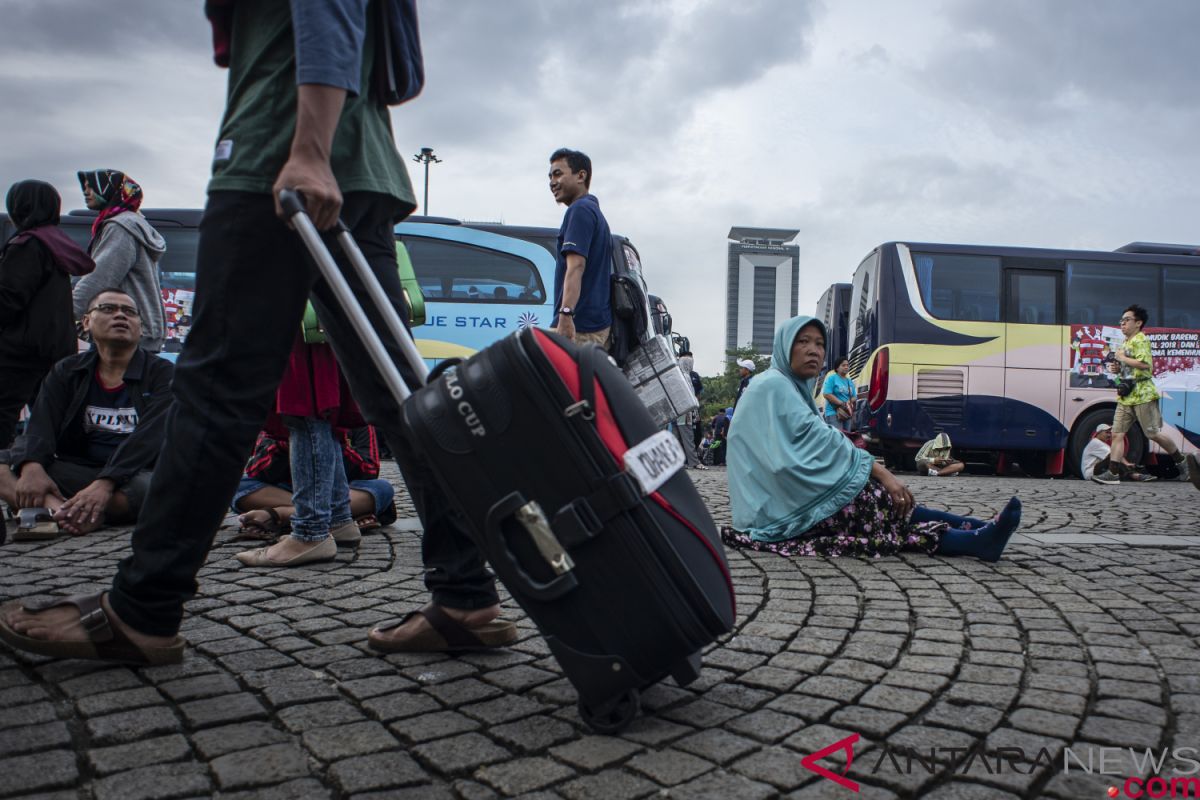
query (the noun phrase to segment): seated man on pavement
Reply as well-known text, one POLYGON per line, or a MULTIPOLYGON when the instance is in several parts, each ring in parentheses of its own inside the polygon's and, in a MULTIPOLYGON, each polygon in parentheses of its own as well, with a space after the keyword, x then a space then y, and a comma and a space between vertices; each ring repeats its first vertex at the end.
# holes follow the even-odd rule
POLYGON ((59 361, 43 381, 24 434, 18 438, 4 460, 9 468, 0 469, 0 498, 12 508, 23 509, 15 541, 55 537, 60 529, 76 535, 87 534, 107 522, 133 521, 144 503, 151 471, 161 447, 174 365, 140 349, 141 328, 139 312, 128 294, 109 288, 95 295, 82 318, 82 328, 92 338, 93 348, 59 361))
MULTIPOLYGON (((290 519, 295 512, 288 433, 284 426, 269 419, 267 426, 259 437, 233 500, 233 510, 240 512, 241 529, 237 538, 271 540, 290 529, 290 519)), ((392 524, 397 517, 392 483, 379 477, 380 459, 378 438, 373 426, 364 425, 353 429, 334 429, 334 434, 341 446, 342 463, 349 488, 350 511, 359 529, 365 532, 392 524)))
POLYGON ((952 476, 961 472, 965 467, 964 463, 952 457, 952 445, 949 436, 944 433, 939 433, 932 439, 924 443, 915 456, 915 463, 918 473, 936 477, 952 476))

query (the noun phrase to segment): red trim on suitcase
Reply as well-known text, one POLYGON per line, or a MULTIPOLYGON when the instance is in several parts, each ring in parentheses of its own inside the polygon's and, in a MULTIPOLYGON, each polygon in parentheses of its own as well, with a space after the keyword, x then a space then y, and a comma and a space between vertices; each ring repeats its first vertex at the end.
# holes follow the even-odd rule
MULTIPOLYGON (((595 394, 597 407, 595 413, 598 434, 618 465, 623 467, 623 456, 629 448, 622 435, 613 415, 599 380, 595 379, 595 394)), ((543 351, 566 386, 572 397, 577 400, 581 397, 578 363, 572 356, 540 330, 534 329, 533 333, 543 351)), ((729 594, 736 618, 736 601, 731 576, 725 563, 708 538, 667 502, 658 491, 649 495, 665 510, 688 528, 708 549, 721 570, 729 589, 729 594)))

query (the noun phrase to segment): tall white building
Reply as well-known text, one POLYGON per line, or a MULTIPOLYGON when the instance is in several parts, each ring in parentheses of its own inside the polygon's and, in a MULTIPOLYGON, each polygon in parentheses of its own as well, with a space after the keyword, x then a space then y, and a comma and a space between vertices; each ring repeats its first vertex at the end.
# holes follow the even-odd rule
POLYGON ((778 323, 797 315, 799 277, 799 246, 789 243, 801 232, 797 229, 734 227, 729 231, 727 293, 726 348, 730 350, 751 344, 760 355, 771 355, 774 333, 778 323))

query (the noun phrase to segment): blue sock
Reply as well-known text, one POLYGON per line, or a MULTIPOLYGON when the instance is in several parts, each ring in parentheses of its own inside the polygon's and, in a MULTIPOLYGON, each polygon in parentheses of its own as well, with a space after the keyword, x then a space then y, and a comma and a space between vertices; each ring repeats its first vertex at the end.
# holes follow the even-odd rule
POLYGON ((995 562, 999 560, 1013 532, 1018 529, 1021 516, 1021 503, 1017 497, 1013 497, 994 521, 974 530, 952 529, 943 534, 936 552, 940 555, 955 556, 963 555, 975 557, 986 561, 995 562))
POLYGON ((948 522, 952 528, 967 529, 984 527, 986 520, 965 516, 960 516, 918 505, 915 506, 910 518, 913 523, 928 522, 948 522))

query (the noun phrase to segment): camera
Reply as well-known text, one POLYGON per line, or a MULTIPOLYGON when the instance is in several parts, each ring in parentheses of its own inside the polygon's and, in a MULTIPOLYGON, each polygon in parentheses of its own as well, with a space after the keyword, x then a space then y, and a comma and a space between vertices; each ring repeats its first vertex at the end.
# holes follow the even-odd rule
POLYGON ((1134 386, 1134 381, 1131 379, 1122 379, 1117 382, 1116 390, 1119 397, 1125 397, 1132 393, 1134 386))

